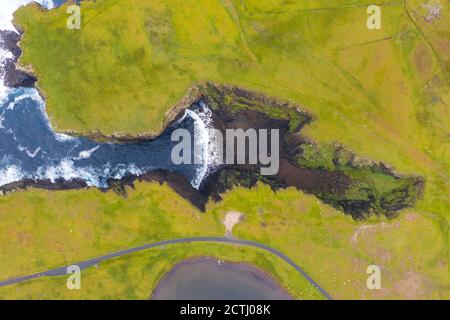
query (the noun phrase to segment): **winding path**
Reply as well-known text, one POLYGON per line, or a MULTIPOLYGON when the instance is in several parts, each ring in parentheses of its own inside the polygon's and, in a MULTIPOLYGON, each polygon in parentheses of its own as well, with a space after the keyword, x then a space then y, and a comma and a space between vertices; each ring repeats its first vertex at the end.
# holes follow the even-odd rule
MULTIPOLYGON (((148 249, 182 243, 210 242, 215 243, 222 243, 233 244, 258 248, 271 253, 277 256, 294 268, 297 271, 312 285, 324 295, 327 299, 332 300, 332 297, 318 284, 299 266, 287 256, 278 250, 264 244, 254 241, 244 240, 228 237, 191 237, 187 238, 181 238, 156 242, 143 245, 119 251, 79 262, 71 265, 77 265, 81 270, 95 265, 103 261, 148 249)), ((46 276, 62 276, 67 274, 67 266, 60 267, 43 272, 14 278, 2 281, 0 281, 0 287, 14 284, 46 276)))

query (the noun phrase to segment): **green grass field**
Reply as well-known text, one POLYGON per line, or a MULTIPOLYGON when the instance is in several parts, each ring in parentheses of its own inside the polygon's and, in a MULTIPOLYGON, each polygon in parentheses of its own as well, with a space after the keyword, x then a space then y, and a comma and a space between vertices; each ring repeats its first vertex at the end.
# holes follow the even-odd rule
MULTIPOLYGON (((205 214, 199 212, 167 187, 141 183, 126 200, 111 192, 103 193, 94 189, 54 192, 31 190, 0 197, 0 271, 4 278, 43 270, 156 239, 199 234, 224 234, 220 219, 230 209, 245 213, 245 221, 236 227, 235 234, 241 238, 258 240, 284 251, 336 298, 450 298, 449 234, 450 210, 450 174, 449 137, 450 3, 443 1, 441 16, 430 23, 423 18, 427 13, 419 0, 392 1, 382 7, 382 30, 369 31, 366 27, 366 8, 372 1, 325 0, 321 1, 205 1, 168 1, 99 0, 82 2, 82 30, 67 30, 65 7, 45 13, 34 4, 17 11, 16 22, 25 32, 20 45, 24 50, 21 63, 32 67, 39 79, 38 85, 47 98, 47 110, 55 129, 83 134, 99 131, 106 135, 153 134, 161 130, 167 111, 176 104, 192 84, 209 81, 240 86, 297 104, 314 115, 314 122, 305 128, 304 134, 320 143, 339 142, 360 155, 388 163, 401 173, 422 175, 426 181, 425 193, 415 208, 404 210, 398 218, 390 221, 379 218, 358 222, 319 202, 316 198, 291 189, 274 193, 262 185, 250 190, 237 188, 226 194, 219 204, 210 203, 205 214), (368 291, 365 286, 369 263, 382 266, 382 290, 368 291)), ((173 262, 185 257, 205 254, 240 261, 240 251, 229 252, 218 246, 201 246, 190 253, 181 248, 167 254, 167 262, 160 261, 164 253, 150 252, 131 258, 141 261, 118 276, 120 281, 98 283, 79 294, 65 290, 65 279, 43 279, 0 289, 0 297, 69 297, 102 298, 146 297, 158 278, 173 262), (165 265, 147 274, 148 282, 126 293, 126 283, 144 276, 140 267, 146 260, 165 265)), ((267 262, 260 266, 285 284, 278 273, 285 268, 280 262, 263 254, 267 262)), ((129 262, 116 260, 88 272, 109 274, 129 262)), ((296 297, 307 297, 300 282, 290 289, 296 297)))
POLYGON ((143 252, 106 262, 82 272, 82 279, 81 290, 67 290, 67 277, 59 277, 43 279, 20 284, 13 287, 0 289, 0 299, 131 299, 135 300, 149 299, 159 280, 177 263, 182 260, 198 256, 218 257, 230 261, 249 263, 263 270, 270 276, 275 279, 296 299, 320 300, 325 298, 292 268, 272 256, 265 254, 259 250, 225 245, 203 244, 189 245, 184 244, 173 247, 169 246, 161 250, 143 252))
MULTIPOLYGON (((380 218, 357 222, 331 207, 321 204, 314 196, 306 195, 292 188, 275 193, 263 184, 251 189, 237 188, 227 193, 220 203, 208 203, 206 214, 200 212, 178 196, 169 187, 151 183, 138 183, 135 190, 128 189, 128 200, 112 192, 102 193, 97 190, 62 191, 58 192, 32 190, 11 194, 0 198, 1 227, 0 231, 1 252, 0 270, 4 278, 42 271, 144 243, 174 238, 201 235, 222 235, 226 233, 221 221, 227 212, 235 209, 245 215, 244 221, 234 227, 234 235, 240 238, 260 241, 282 251, 302 267, 335 298, 449 298, 448 285, 449 277, 446 256, 447 247, 438 224, 410 210, 406 210, 400 217, 392 221, 380 218), (378 264, 383 268, 382 290, 369 291, 366 287, 366 267, 371 264, 378 264), (417 286, 417 292, 410 290, 410 286, 417 286)), ((42 297, 65 298, 77 297, 92 298, 126 298, 119 293, 128 283, 136 289, 126 297, 141 298, 147 296, 164 272, 169 270, 172 263, 187 257, 206 255, 233 261, 246 261, 257 265, 278 279, 295 297, 315 298, 300 276, 281 261, 263 252, 253 257, 254 249, 240 248, 233 250, 228 246, 202 245, 171 246, 169 251, 156 249, 100 264, 100 268, 86 271, 90 279, 95 279, 93 289, 87 283, 78 294, 66 289, 65 277, 34 280, 26 283, 0 288, 0 298, 38 298, 42 297), (130 265, 130 272, 117 274, 118 280, 111 283, 99 275, 115 272, 122 264, 130 265), (160 267, 148 274, 138 266, 147 261, 160 267), (105 287, 111 288, 109 295, 103 291, 105 287), (135 279, 148 279, 141 283, 135 279), (289 278, 283 278, 286 272, 289 278)))

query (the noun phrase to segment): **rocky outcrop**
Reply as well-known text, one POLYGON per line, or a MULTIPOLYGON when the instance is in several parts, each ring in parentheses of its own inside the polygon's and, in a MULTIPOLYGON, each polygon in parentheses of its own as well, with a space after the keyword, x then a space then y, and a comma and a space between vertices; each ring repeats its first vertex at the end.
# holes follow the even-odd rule
POLYGON ((280 129, 280 165, 278 173, 272 176, 263 176, 259 174, 259 166, 239 165, 226 165, 207 177, 200 189, 202 194, 215 200, 220 200, 223 193, 237 185, 250 187, 259 182, 267 183, 275 190, 292 186, 311 194, 357 219, 365 218, 373 214, 392 218, 403 208, 413 206, 418 198, 422 195, 424 187, 424 178, 417 176, 404 176, 397 173, 387 164, 360 157, 337 143, 327 146, 321 146, 300 134, 301 129, 312 120, 312 116, 298 107, 266 96, 239 88, 208 83, 201 88, 202 97, 213 110, 216 127, 222 130, 231 129, 280 129))
MULTIPOLYGON (((128 176, 118 180, 108 180, 108 188, 126 198, 127 194, 125 186, 132 186, 135 180, 167 183, 180 195, 203 211, 208 200, 219 201, 224 193, 236 186, 251 187, 259 183, 269 184, 273 190, 293 187, 316 196, 324 202, 333 206, 356 219, 362 219, 374 214, 391 218, 396 216, 398 210, 413 206, 424 190, 424 178, 413 176, 404 176, 394 172, 391 167, 383 163, 362 158, 336 143, 328 146, 319 145, 301 135, 300 130, 312 120, 312 116, 297 106, 281 102, 263 95, 235 87, 208 83, 191 88, 195 94, 184 99, 180 107, 173 109, 175 120, 181 115, 186 107, 195 105, 200 101, 204 102, 211 108, 214 127, 225 133, 226 129, 278 129, 280 136, 280 154, 279 169, 276 175, 264 176, 260 174, 260 164, 249 165, 225 164, 216 167, 204 180, 197 191, 182 175, 162 170, 152 171, 140 176, 128 176)), ((63 189, 86 188, 84 181, 39 181, 25 180, 1 187, 0 191, 5 192, 32 187, 51 189, 63 189)), ((135 141, 143 141, 142 137, 135 141)))
POLYGON ((3 39, 0 43, 0 48, 1 48, 12 53, 12 57, 6 60, 3 67, 4 71, 4 85, 10 87, 33 87, 37 79, 33 74, 17 68, 17 63, 18 59, 21 54, 21 49, 16 45, 20 39, 20 34, 12 31, 0 31, 1 34, 0 39, 3 39))

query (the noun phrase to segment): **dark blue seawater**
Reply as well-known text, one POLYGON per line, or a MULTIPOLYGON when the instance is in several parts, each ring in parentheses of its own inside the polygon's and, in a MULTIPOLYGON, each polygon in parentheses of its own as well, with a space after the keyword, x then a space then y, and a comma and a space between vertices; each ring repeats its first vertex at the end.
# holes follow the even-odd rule
MULTIPOLYGON (((54 0, 52 1, 55 8, 56 7, 57 7, 61 5, 67 1, 68 0, 54 0)), ((79 3, 79 1, 79 0, 75 2, 78 3, 79 3)))
POLYGON ((171 140, 171 133, 178 128, 184 128, 190 131, 194 141, 201 144, 207 137, 208 108, 203 104, 199 104, 191 110, 186 111, 185 116, 155 139, 129 143, 101 143, 85 138, 81 138, 55 133, 50 126, 45 110, 45 104, 34 88, 19 88, 10 90, 8 97, 0 104, 0 186, 27 178, 36 180, 69 181, 76 179, 83 179, 89 186, 107 187, 107 179, 112 178, 119 179, 127 175, 140 175, 155 169, 162 169, 180 173, 186 177, 194 187, 198 187, 206 172, 206 163, 187 165, 174 165, 171 159, 172 148, 179 142, 171 140))

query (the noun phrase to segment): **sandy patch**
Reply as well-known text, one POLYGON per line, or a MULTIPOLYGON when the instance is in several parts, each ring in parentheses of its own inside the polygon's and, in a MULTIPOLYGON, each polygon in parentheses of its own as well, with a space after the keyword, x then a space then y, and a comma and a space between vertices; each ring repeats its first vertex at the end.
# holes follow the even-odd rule
POLYGON ((224 220, 223 218, 222 222, 225 226, 226 230, 226 236, 232 236, 232 230, 234 226, 238 223, 243 220, 244 216, 243 214, 237 211, 231 211, 226 214, 224 220))
POLYGON ((395 290, 400 294, 403 299, 409 299, 407 300, 416 299, 425 299, 426 295, 430 288, 429 284, 426 278, 420 274, 413 271, 408 271, 404 278, 398 282, 395 286, 395 290))
POLYGON ((382 223, 370 225, 363 225, 357 228, 351 239, 351 244, 354 245, 357 243, 359 235, 380 229, 391 228, 400 226, 398 222, 394 223, 388 223, 382 222, 382 223))

